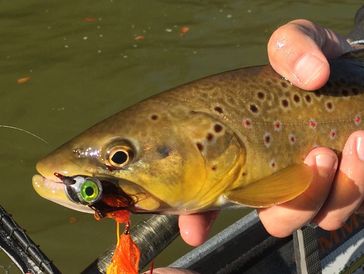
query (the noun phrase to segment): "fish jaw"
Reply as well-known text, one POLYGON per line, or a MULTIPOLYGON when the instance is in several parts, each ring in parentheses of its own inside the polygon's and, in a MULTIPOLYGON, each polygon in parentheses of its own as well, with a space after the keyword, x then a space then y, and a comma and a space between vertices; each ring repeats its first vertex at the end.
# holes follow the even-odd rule
MULTIPOLYGON (((86 177, 93 177, 94 173, 87 172, 85 169, 74 163, 74 160, 71 153, 61 153, 60 148, 57 151, 45 157, 37 163, 36 168, 40 175, 34 175, 32 181, 33 187, 38 194, 42 197, 58 204, 77 211, 89 213, 95 213, 94 209, 98 209, 96 205, 93 209, 87 206, 74 202, 70 197, 66 186, 55 174, 68 177, 79 175, 86 177)), ((128 205, 130 211, 136 213, 155 212, 164 211, 163 203, 151 195, 136 183, 118 178, 111 178, 109 179, 115 183, 110 183, 109 185, 113 184, 121 189, 124 197, 128 197, 134 201, 133 203, 128 205)), ((68 147, 64 151, 71 151, 68 147)), ((114 189, 116 194, 118 189, 114 189)), ((101 177, 105 177, 104 173, 101 177)))
POLYGON ((53 180, 42 176, 37 174, 33 176, 32 180, 32 184, 37 194, 46 199, 68 208, 78 211, 86 213, 94 213, 94 210, 86 206, 72 202, 67 196, 65 186, 62 182, 53 180))
MULTIPOLYGON (((78 211, 88 213, 94 213, 94 210, 84 205, 75 203, 68 197, 66 187, 62 182, 55 174, 60 174, 63 176, 71 176, 78 175, 80 170, 78 166, 74 164, 74 156, 72 152, 72 143, 67 143, 42 159, 36 164, 36 169, 38 174, 33 176, 32 183, 34 190, 42 197, 65 207, 78 211)), ((91 174, 86 173, 85 176, 90 176, 91 174)))

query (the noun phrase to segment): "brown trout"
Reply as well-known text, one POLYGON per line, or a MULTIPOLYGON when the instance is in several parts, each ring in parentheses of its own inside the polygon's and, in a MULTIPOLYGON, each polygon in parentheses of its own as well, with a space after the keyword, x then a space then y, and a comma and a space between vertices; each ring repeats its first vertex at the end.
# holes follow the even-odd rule
POLYGON ((134 212, 191 213, 237 204, 254 207, 266 207, 291 200, 306 190, 312 180, 312 171, 302 162, 309 151, 316 146, 324 146, 341 151, 348 136, 354 131, 364 128, 364 51, 357 51, 331 61, 331 75, 327 85, 314 92, 307 92, 293 86, 279 75, 268 65, 240 69, 223 73, 192 82, 154 96, 124 110, 95 125, 39 161, 36 168, 40 174, 33 177, 33 185, 38 194, 57 203, 80 211, 91 212, 95 210, 112 211, 125 208, 134 212))

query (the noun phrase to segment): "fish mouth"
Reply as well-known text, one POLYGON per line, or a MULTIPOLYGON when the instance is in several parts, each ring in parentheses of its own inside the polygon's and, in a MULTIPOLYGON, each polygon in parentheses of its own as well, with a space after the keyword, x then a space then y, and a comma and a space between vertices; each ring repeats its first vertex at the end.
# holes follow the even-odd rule
POLYGON ((134 213, 157 213, 162 211, 167 206, 157 198, 150 194, 138 185, 127 180, 111 178, 99 178, 95 177, 90 179, 99 181, 102 193, 97 201, 87 204, 82 204, 80 202, 70 186, 69 181, 79 177, 88 178, 83 176, 66 177, 58 174, 51 179, 38 174, 33 176, 32 181, 33 187, 38 194, 42 197, 65 207, 81 212, 93 214, 98 218, 102 218, 113 212, 121 210, 127 210, 134 213))
POLYGON ((80 204, 75 203, 69 199, 68 195, 67 197, 66 187, 61 180, 57 181, 50 179, 38 174, 35 174, 32 179, 32 183, 33 187, 37 193, 37 194, 46 199, 68 208, 82 212, 94 214, 94 210, 87 206, 80 204))

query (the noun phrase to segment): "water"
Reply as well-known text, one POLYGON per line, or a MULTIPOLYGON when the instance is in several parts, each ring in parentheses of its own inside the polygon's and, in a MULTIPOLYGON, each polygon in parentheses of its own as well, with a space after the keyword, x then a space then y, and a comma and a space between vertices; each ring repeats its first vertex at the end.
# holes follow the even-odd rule
MULTIPOLYGON (((34 166, 38 159, 72 137, 98 121, 144 98, 193 79, 235 68, 266 63, 266 43, 272 31, 279 25, 296 18, 307 18, 346 34, 351 28, 354 14, 362 1, 191 1, 111 1, 48 1, 20 0, 16 1, 0 1, 0 94, 1 98, 0 123, 26 129, 47 140, 48 145, 31 136, 15 130, 0 128, 0 169, 3 177, 1 183, 0 202, 29 233, 34 240, 64 273, 78 273, 98 255, 115 241, 114 223, 108 219, 97 223, 90 215, 82 214, 63 208, 38 197, 31 187, 31 176, 35 173, 34 166), (22 84, 17 83, 17 78, 30 77, 28 81, 22 84)), ((184 252, 187 248, 179 241, 158 259, 157 263, 163 266, 184 252)), ((222 214, 215 228, 216 232, 240 216, 242 212, 222 214)), ((7 267, 10 262, 2 255, 0 259, 0 265, 7 267)), ((5 272, 4 267, 0 267, 0 273, 5 272)), ((9 273, 16 273, 13 266, 9 273)))

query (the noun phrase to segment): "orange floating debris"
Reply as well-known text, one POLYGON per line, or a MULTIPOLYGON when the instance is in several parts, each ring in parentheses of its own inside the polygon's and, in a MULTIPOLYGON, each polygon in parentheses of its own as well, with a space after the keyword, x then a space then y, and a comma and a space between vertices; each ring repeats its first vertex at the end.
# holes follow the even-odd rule
POLYGON ((190 28, 187 26, 182 26, 180 29, 180 34, 183 35, 187 33, 188 31, 189 33, 190 28))
POLYGON ((23 84, 28 82, 31 78, 30 76, 25 76, 27 77, 22 77, 17 79, 17 83, 19 84, 23 84))
POLYGON ((139 36, 135 36, 134 40, 140 41, 145 39, 146 38, 142 35, 137 35, 139 36))
POLYGON ((91 17, 86 17, 81 20, 84 22, 93 22, 97 21, 97 18, 91 17))
POLYGON ((74 216, 70 216, 68 219, 68 223, 70 224, 74 224, 78 222, 77 218, 74 216))

